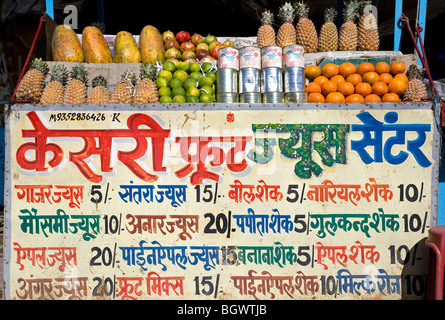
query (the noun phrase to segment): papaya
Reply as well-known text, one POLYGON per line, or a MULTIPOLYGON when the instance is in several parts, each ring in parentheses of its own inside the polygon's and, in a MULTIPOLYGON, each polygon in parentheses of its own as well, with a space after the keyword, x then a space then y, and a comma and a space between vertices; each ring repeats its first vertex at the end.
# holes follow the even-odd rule
POLYGON ((157 62, 163 63, 165 60, 165 51, 162 36, 156 27, 150 25, 146 25, 142 30, 140 34, 139 43, 139 48, 140 50, 142 63, 150 62, 154 64, 157 62))
POLYGON ((117 34, 114 40, 113 53, 113 62, 118 63, 141 63, 141 56, 138 45, 131 33, 125 31, 121 31, 117 33, 117 34))
POLYGON ((58 25, 55 29, 52 38, 52 50, 53 60, 63 62, 77 62, 81 63, 84 62, 84 55, 81 43, 77 35, 72 28, 68 25, 58 25))
POLYGON ((112 55, 111 51, 105 38, 102 33, 97 27, 92 26, 88 26, 83 29, 82 36, 82 46, 85 58, 85 62, 92 63, 113 63, 112 55))

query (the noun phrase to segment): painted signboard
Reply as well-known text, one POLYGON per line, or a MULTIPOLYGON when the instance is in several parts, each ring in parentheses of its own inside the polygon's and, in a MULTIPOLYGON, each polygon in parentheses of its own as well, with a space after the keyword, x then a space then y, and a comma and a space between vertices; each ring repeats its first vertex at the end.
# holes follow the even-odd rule
POLYGON ((364 105, 272 105, 222 104, 202 105, 92 106, 11 106, 6 121, 5 242, 5 294, 7 299, 244 299, 420 299, 425 297, 428 253, 423 244, 429 228, 437 218, 438 135, 433 113, 428 105, 419 103, 399 106, 384 104, 371 107, 364 105))

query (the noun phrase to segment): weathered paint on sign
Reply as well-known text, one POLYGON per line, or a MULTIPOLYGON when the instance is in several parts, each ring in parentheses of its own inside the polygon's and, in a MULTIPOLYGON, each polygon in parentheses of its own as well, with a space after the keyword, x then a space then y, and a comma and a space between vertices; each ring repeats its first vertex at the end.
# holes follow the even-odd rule
POLYGON ((386 104, 368 109, 365 104, 344 109, 334 104, 315 108, 311 104, 266 106, 217 104, 201 108, 179 106, 168 109, 161 105, 139 107, 125 106, 12 106, 7 116, 5 259, 6 299, 210 299, 418 299, 425 296, 428 252, 422 244, 431 224, 437 217, 437 159, 438 137, 432 111, 423 104, 408 104, 392 109, 386 104))

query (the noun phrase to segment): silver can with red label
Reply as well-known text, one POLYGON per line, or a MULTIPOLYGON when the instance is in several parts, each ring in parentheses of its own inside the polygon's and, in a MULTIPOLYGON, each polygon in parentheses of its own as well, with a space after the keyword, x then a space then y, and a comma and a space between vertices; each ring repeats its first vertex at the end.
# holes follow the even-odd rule
POLYGON ((240 63, 239 51, 238 49, 231 47, 223 47, 218 50, 218 68, 221 69, 226 69, 230 68, 231 69, 239 70, 239 61, 240 63))

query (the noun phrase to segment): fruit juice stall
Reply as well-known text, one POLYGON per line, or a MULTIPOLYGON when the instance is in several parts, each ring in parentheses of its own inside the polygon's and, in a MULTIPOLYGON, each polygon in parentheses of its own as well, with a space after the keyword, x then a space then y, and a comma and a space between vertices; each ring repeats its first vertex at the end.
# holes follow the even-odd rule
MULTIPOLYGON (((429 250, 425 243, 429 228, 437 224, 440 120, 427 96, 423 70, 414 56, 394 51, 379 51, 375 28, 358 28, 354 21, 359 5, 351 0, 345 9, 345 23, 333 44, 329 29, 335 11, 326 9, 326 21, 319 34, 311 34, 306 5, 285 3, 279 10, 282 25, 276 34, 270 23, 274 16, 266 10, 257 37, 237 39, 167 31, 162 33, 154 26, 146 25, 137 37, 127 32, 105 37, 97 26, 88 26, 78 35, 67 25, 58 25, 52 36, 53 61, 33 60, 14 93, 17 103, 8 107, 6 121, 5 218, 5 299, 187 299, 191 300, 374 299, 425 299, 431 287, 427 281, 429 250), (293 22, 295 12, 301 17, 295 28, 293 22)), ((365 14, 359 19, 372 20, 372 16, 365 14)))

